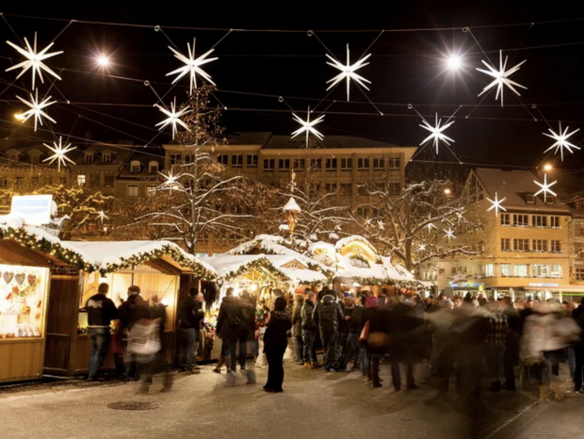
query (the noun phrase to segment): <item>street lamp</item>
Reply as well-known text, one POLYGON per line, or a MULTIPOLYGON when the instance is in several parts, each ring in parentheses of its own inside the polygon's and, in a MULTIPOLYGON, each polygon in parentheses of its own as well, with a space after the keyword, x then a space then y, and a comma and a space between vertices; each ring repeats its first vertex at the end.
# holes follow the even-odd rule
POLYGON ((445 189, 444 190, 444 194, 448 196, 451 195, 451 189, 447 188, 445 189))
POLYGON ((544 165, 544 170, 547 171, 551 171, 553 168, 552 164, 548 163, 544 165))
POLYGON ((294 198, 292 196, 282 210, 284 210, 290 233, 290 237, 293 237, 294 228, 296 223, 298 219, 298 213, 301 212, 301 209, 294 198))

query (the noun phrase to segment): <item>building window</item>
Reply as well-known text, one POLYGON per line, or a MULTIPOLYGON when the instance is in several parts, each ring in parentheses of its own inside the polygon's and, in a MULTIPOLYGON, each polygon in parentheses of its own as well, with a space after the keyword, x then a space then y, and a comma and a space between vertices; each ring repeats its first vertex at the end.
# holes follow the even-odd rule
POLYGON ((327 172, 336 171, 337 169, 337 159, 335 158, 327 158, 325 163, 326 169, 327 172))
POLYGON ((560 265, 552 265, 551 268, 551 277, 553 278, 557 278, 559 279, 563 277, 562 268, 562 266, 560 265))
POLYGON ((86 183, 86 175, 85 175, 82 174, 77 176, 77 182, 79 186, 84 186, 86 183))
POLYGON ((527 193, 526 196, 526 203, 529 204, 535 204, 535 198, 534 193, 527 193))
POLYGON ((552 205, 556 204, 555 203, 555 197, 553 196, 547 195, 545 200, 545 204, 552 205))
POLYGON ((529 240, 527 239, 514 239, 514 251, 519 251, 523 252, 525 251, 529 251, 529 240))
POLYGON ((510 214, 504 213, 505 214, 501 214, 501 226, 510 226, 510 214))
POLYGON ((84 157, 85 163, 93 163, 94 161, 94 156, 93 152, 87 152, 89 153, 85 153, 84 157))
POLYGON ((398 182, 390 182, 388 186, 390 196, 391 195, 399 195, 401 191, 401 184, 398 182))
POLYGON ((8 182, 6 177, 0 177, 0 188, 6 188, 7 186, 7 182, 8 182))
POLYGON ((155 185, 147 185, 146 188, 146 195, 149 197, 155 196, 157 191, 157 186, 155 185))
POLYGON ((550 219, 550 227, 553 228, 560 228, 560 217, 558 216, 551 216, 550 219))
POLYGON ((241 154, 237 154, 239 155, 232 155, 232 168, 242 168, 243 166, 243 155, 241 154))
POLYGON ((388 160, 388 168, 391 169, 401 169, 401 158, 399 157, 390 157, 388 160))
POLYGON ((310 169, 322 170, 322 158, 316 158, 314 159, 310 159, 309 164, 310 169))
POLYGON ((374 170, 383 170, 384 168, 385 161, 384 158, 373 158, 373 166, 374 170))
POLYGON ((342 158, 341 161, 341 170, 344 171, 348 171, 352 169, 352 158, 342 158))
POLYGON ((288 170, 290 169, 290 159, 279 159, 279 169, 288 170))
POLYGON ((537 215, 533 215, 532 218, 532 226, 535 227, 543 228, 547 228, 547 216, 537 215))
POLYGON ((511 264, 500 264, 500 268, 501 276, 504 277, 510 277, 511 275, 511 264))
POLYGON ((533 267, 533 277, 536 278, 546 278, 550 277, 549 269, 549 265, 543 264, 534 264, 533 267))
POLYGON ((111 163, 112 159, 112 157, 111 153, 107 152, 102 154, 102 162, 105 163, 111 163))
POLYGON ((518 214, 514 214, 513 217, 513 226, 518 227, 528 227, 529 225, 529 219, 528 215, 518 214))
POLYGON ((560 253, 562 252, 561 245, 561 241, 559 240, 552 240, 551 243, 551 252, 554 253, 560 253))
POLYGON ((494 265, 492 264, 485 264, 484 269, 484 276, 487 277, 494 277, 494 265))
POLYGON ((110 188, 114 186, 114 176, 112 175, 105 175, 104 180, 104 186, 110 188))
POLYGON ((358 158, 358 169, 361 170, 368 170, 369 168, 369 158, 358 158))
POLYGON ((171 154, 170 157, 170 165, 176 165, 180 163, 182 159, 182 156, 179 154, 171 154))
POLYGON ((546 252, 548 251, 547 246, 548 241, 546 240, 538 240, 534 239, 533 241, 532 239, 532 251, 537 252, 546 252))
POLYGON ((337 183, 325 183, 325 189, 327 193, 336 193, 337 191, 337 183))
POLYGON ((501 251, 511 251, 511 247, 510 240, 509 238, 501 238, 501 251))
POLYGON ((455 267, 451 267, 451 275, 454 276, 455 276, 457 272, 457 268, 455 267))
POLYGON ((137 197, 138 195, 138 185, 127 185, 127 196, 132 197, 137 197))
POLYGON ((519 265, 514 265, 514 276, 517 277, 527 277, 528 275, 528 271, 529 265, 525 264, 521 264, 519 265))
POLYGON ((299 171, 303 171, 305 168, 305 159, 294 159, 293 166, 294 164, 294 170, 299 171))
POLYGON ((159 170, 159 163, 156 161, 150 161, 149 164, 149 174, 157 174, 159 170))
POLYGON ((229 156, 226 154, 221 154, 217 156, 217 161, 224 166, 228 166, 228 164, 229 156))
POLYGON ((248 154, 247 157, 247 167, 250 168, 257 168, 258 166, 258 155, 256 154, 248 154))
POLYGON ((359 207, 357 211, 359 217, 360 217, 363 219, 369 219, 370 215, 369 210, 369 208, 365 207, 359 207))
POLYGON ((100 175, 97 173, 91 173, 90 176, 90 186, 95 187, 99 186, 100 184, 100 175))
POLYGON ((264 162, 264 171, 270 172, 274 171, 275 167, 275 159, 264 159, 263 164, 264 162))
POLYGON ((575 270, 576 276, 576 280, 580 281, 584 281, 584 268, 576 268, 575 270))
POLYGON ((142 171, 141 170, 142 167, 140 162, 136 160, 135 160, 130 163, 130 170, 131 174, 138 174, 142 171))
POLYGON ((32 162, 30 163, 34 165, 39 164, 39 160, 40 158, 38 154, 35 154, 30 156, 31 161, 32 162))
POLYGON ((350 183, 341 183, 340 186, 341 194, 344 195, 352 195, 352 184, 350 183))
POLYGON ((16 189, 22 189, 24 186, 24 177, 16 177, 15 181, 14 186, 16 189))
POLYGON ((357 195, 361 197, 368 196, 369 194, 369 190, 366 184, 361 184, 357 185, 357 195))
POLYGON ((584 236, 584 221, 576 221, 575 226, 575 235, 580 237, 584 236))
POLYGON ((39 183, 39 178, 38 176, 34 176, 33 178, 32 176, 31 183, 33 188, 37 188, 39 183))

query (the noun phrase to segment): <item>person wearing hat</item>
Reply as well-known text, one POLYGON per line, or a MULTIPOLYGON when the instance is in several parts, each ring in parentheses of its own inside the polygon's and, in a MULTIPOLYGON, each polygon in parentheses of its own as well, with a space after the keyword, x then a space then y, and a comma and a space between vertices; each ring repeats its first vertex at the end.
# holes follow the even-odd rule
POLYGON ((88 315, 88 325, 87 332, 90 345, 90 352, 89 371, 88 378, 93 381, 96 380, 96 376, 100 369, 107 354, 111 339, 110 328, 111 321, 118 319, 118 311, 113 301, 106 296, 109 290, 109 285, 105 283, 101 283, 96 294, 89 298, 86 304, 86 308, 88 315))

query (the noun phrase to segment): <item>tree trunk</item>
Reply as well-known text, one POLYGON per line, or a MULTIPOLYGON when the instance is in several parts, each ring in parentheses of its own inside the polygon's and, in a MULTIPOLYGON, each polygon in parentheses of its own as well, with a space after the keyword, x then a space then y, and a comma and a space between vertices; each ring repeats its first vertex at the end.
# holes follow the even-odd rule
POLYGON ((413 240, 409 239, 405 242, 405 268, 409 271, 410 271, 414 268, 412 258, 412 241, 413 240))

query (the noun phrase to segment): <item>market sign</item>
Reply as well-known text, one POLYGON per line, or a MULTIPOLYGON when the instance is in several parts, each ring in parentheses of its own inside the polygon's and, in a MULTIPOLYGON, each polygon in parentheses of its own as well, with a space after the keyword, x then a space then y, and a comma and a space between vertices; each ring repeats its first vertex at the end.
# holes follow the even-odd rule
POLYGON ((463 283, 451 283, 450 286, 452 288, 484 288, 485 284, 483 283, 482 283, 481 283, 461 282, 463 283))
POLYGON ((32 195, 20 196, 14 195, 12 199, 10 217, 17 218, 23 218, 25 225, 30 225, 37 226, 49 224, 51 220, 51 213, 53 205, 52 195, 32 195))
POLYGON ((557 287, 560 285, 557 283, 529 283, 529 286, 532 287, 557 287))

